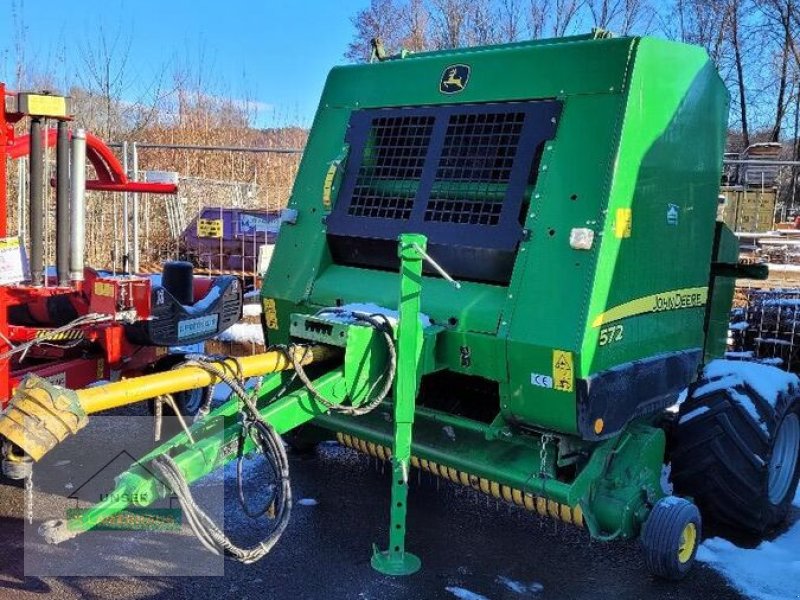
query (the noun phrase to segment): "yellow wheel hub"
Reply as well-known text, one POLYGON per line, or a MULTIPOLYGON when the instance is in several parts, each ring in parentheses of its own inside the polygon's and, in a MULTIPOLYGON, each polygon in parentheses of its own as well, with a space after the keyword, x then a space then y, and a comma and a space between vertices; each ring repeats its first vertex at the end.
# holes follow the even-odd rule
POLYGON ((681 563, 685 563, 689 561, 693 554, 697 540, 697 529, 694 523, 688 523, 682 531, 680 545, 678 551, 678 558, 681 563))

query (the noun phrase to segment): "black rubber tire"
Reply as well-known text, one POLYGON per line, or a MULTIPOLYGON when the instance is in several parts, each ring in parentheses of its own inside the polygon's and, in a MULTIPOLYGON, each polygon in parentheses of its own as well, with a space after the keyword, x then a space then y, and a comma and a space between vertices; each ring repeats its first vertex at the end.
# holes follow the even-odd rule
POLYGON ((286 433, 281 436, 285 443, 295 455, 302 456, 310 456, 315 454, 316 449, 321 441, 327 437, 320 434, 318 429, 310 425, 306 424, 292 430, 286 433))
POLYGON ((700 512, 694 504, 685 499, 673 496, 669 496, 658 500, 643 526, 640 538, 644 553, 645 563, 650 573, 661 578, 671 580, 681 580, 691 570, 702 535, 702 524, 700 512), (679 555, 683 541, 683 533, 689 524, 694 524, 695 536, 691 553, 687 560, 680 560, 679 555))
MULTIPOLYGON (((173 399, 180 413, 186 422, 190 426, 194 417, 200 410, 207 388, 200 388, 172 394, 173 399)), ((163 404, 163 416, 168 418, 163 421, 162 439, 168 439, 181 432, 182 428, 177 420, 174 412, 168 404, 163 404)), ((158 362, 151 368, 150 372, 155 373, 168 371, 178 364, 184 361, 184 355, 175 354, 166 357, 158 362)), ((155 415, 155 400, 148 400, 147 404, 150 414, 155 415)))
MULTIPOLYGON (((699 507, 705 520, 738 529, 744 532, 762 535, 778 526, 785 520, 796 491, 800 470, 800 459, 796 463, 788 490, 780 501, 774 502, 769 499, 769 467, 777 432, 787 415, 800 413, 800 391, 794 385, 771 400, 761 397, 751 384, 738 375, 735 385, 711 390, 699 395, 695 392, 681 405, 680 416, 674 426, 670 441, 670 455, 675 493, 691 496, 699 507), (741 404, 742 400, 752 403, 760 418, 756 418, 741 404)), ((702 379, 694 389, 701 392, 706 384, 721 381, 723 375, 709 379, 702 379)))

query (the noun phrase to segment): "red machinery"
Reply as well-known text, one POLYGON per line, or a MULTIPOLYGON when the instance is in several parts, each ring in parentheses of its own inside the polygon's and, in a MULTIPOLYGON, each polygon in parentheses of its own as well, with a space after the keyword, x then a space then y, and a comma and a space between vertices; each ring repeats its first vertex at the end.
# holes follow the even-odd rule
POLYGON ((79 130, 70 133, 67 98, 45 94, 11 93, 0 83, 4 106, 0 113, 0 249, 14 245, 7 236, 7 158, 15 159, 30 154, 30 272, 23 281, 0 285, 0 407, 4 406, 21 379, 32 372, 68 388, 82 388, 98 380, 132 375, 151 367, 168 353, 168 346, 197 343, 227 328, 241 316, 242 290, 238 279, 231 277, 210 279, 193 278, 184 265, 176 263, 170 278, 165 270, 163 287, 139 276, 105 276, 83 266, 85 217, 84 190, 170 194, 176 193, 177 185, 130 182, 110 148, 97 137, 79 130), (56 176, 52 182, 56 189, 56 277, 47 274, 43 263, 44 216, 43 185, 44 146, 56 146, 56 176), (30 134, 16 135, 14 125, 30 116, 30 134), (85 166, 87 162, 94 168, 95 179, 85 180, 85 166), (57 129, 42 129, 47 119, 56 120, 57 129))

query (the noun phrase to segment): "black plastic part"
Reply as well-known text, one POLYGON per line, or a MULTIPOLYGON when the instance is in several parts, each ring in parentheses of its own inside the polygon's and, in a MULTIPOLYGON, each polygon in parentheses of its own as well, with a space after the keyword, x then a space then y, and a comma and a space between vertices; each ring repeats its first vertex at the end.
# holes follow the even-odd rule
POLYGON ((51 324, 57 327, 65 325, 78 318, 80 315, 73 303, 70 295, 56 295, 47 298, 46 303, 48 316, 51 324))
POLYGON ((629 362, 576 381, 577 409, 577 422, 579 433, 584 440, 602 440, 617 434, 633 419, 658 413, 674 402, 677 396, 695 378, 702 354, 701 348, 672 352, 640 360, 629 362), (599 434, 595 430, 595 422, 602 418, 603 428, 599 434))
POLYGON ((193 278, 193 267, 192 263, 184 261, 168 261, 163 264, 162 281, 162 286, 180 303, 187 306, 194 304, 193 278))
POLYGON ((711 267, 711 272, 712 276, 740 279, 767 280, 769 276, 769 269, 767 264, 761 263, 754 264, 736 263, 714 262, 711 267))
POLYGON ((700 512, 696 506, 686 499, 670 496, 660 500, 656 503, 642 529, 640 539, 644 552, 645 563, 649 571, 657 577, 672 580, 680 580, 688 573, 692 566, 702 536, 702 524, 700 512), (679 561, 678 556, 684 530, 690 522, 695 525, 697 536, 690 558, 684 562, 679 561))
POLYGON ((507 284, 522 236, 527 204, 538 174, 538 165, 544 143, 554 137, 562 104, 555 100, 355 110, 351 115, 346 142, 352 147, 336 203, 326 222, 329 246, 334 263, 390 270, 398 269, 396 242, 399 233, 414 231, 428 236, 428 251, 447 272, 458 279, 507 284))
POLYGON ((242 306, 242 284, 236 276, 218 276, 214 281, 206 296, 192 306, 187 306, 180 302, 162 286, 154 286, 151 291, 151 318, 147 320, 140 320, 126 326, 126 336, 133 344, 161 346, 175 346, 192 344, 206 340, 227 329, 241 318, 242 306))
POLYGON ((762 398, 748 382, 737 375, 741 383, 712 385, 725 378, 701 379, 693 392, 681 406, 680 415, 669 437, 669 455, 672 465, 672 478, 676 493, 691 495, 704 515, 705 520, 761 535, 781 524, 788 514, 800 474, 800 461, 796 467, 792 482, 784 498, 775 505, 769 500, 768 487, 769 475, 768 468, 778 427, 789 412, 800 414, 800 390, 792 388, 778 394, 776 398, 762 398), (750 404, 758 414, 761 422, 742 403, 750 404))

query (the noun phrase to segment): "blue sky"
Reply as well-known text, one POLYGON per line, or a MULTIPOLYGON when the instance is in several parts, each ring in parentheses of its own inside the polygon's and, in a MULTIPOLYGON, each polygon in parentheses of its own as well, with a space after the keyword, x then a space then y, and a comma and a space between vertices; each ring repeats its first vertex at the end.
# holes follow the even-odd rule
MULTIPOLYGON (((102 28, 108 39, 120 38, 123 44, 131 43, 126 73, 131 82, 125 94, 136 97, 138 82, 151 82, 159 71, 186 62, 196 67, 200 62, 210 83, 209 93, 252 99, 259 107, 259 123, 268 122, 267 113, 275 110, 281 120, 310 124, 327 72, 331 66, 345 62, 343 55, 353 31, 350 19, 368 0, 317 0, 300 2, 265 0, 71 0, 5 0, 20 9, 17 23, 24 25, 25 62, 42 72, 58 73, 59 83, 70 79, 82 61, 81 46, 98 40, 97 32, 102 28)), ((7 4, 0 26, 0 80, 13 82, 17 54, 14 42, 14 20, 7 4)))

